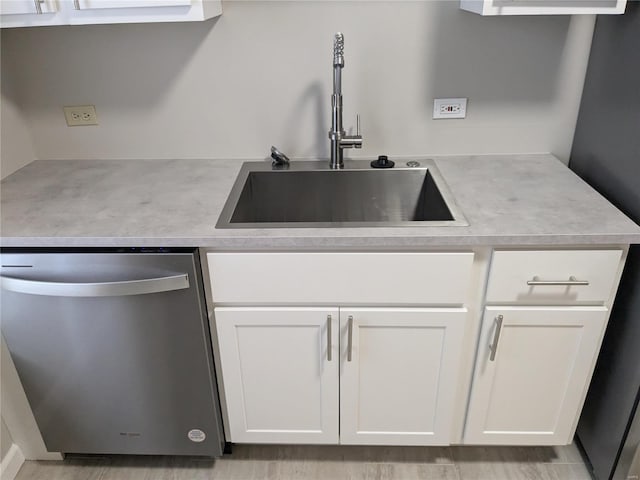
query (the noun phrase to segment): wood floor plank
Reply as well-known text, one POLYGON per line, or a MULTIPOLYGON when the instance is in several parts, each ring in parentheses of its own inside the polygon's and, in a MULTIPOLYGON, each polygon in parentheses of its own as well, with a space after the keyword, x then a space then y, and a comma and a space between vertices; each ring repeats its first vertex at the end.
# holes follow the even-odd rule
POLYGON ((149 457, 139 456, 114 456, 109 465, 105 470, 100 480, 199 480, 211 480, 215 464, 215 459, 197 459, 190 457, 169 457, 153 456, 149 457))
POLYGON ((316 460, 308 461, 267 461, 237 460, 235 461, 223 461, 215 465, 213 479, 218 480, 362 480, 410 480, 415 479, 444 480, 459 480, 455 465, 423 464, 417 464, 403 463, 393 464, 316 460))
POLYGON ((591 480, 577 447, 454 447, 448 448, 428 447, 320 446, 235 445, 233 454, 217 459, 193 457, 133 456, 69 456, 62 462, 27 461, 17 476, 17 480, 371 480, 591 480))
POLYGON ((547 469, 545 464, 529 462, 523 462, 519 463, 515 462, 477 462, 475 463, 456 463, 456 467, 461 480, 555 480, 550 477, 550 473, 547 469))
POLYGON ((401 463, 399 464, 374 464, 366 470, 364 476, 357 479, 360 480, 379 479, 382 480, 459 480, 459 476, 455 465, 443 464, 419 464, 401 463))
POLYGON ((578 447, 575 443, 565 446, 558 446, 552 447, 554 452, 554 458, 547 463, 570 463, 583 464, 584 462, 582 456, 578 447))
POLYGON ((545 467, 545 460, 555 457, 555 453, 547 448, 511 447, 480 447, 466 446, 464 447, 452 447, 452 454, 461 480, 551 480, 549 471, 545 467))
POLYGON ((592 480, 592 477, 584 464, 572 463, 566 464, 551 464, 545 465, 551 479, 552 480, 592 480))
POLYGON ((538 463, 545 463, 556 456, 555 452, 550 447, 525 447, 477 446, 456 446, 451 448, 453 459, 455 463, 484 462, 538 463))
POLYGON ((14 480, 100 480, 108 465, 108 460, 102 459, 74 459, 63 461, 26 461, 22 466, 14 480))

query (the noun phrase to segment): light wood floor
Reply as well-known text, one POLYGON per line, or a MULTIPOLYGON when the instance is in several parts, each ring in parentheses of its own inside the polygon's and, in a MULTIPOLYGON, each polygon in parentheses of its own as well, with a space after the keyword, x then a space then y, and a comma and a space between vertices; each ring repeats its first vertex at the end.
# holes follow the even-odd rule
POLYGON ((17 480, 269 480, 283 479, 336 480, 348 479, 405 480, 419 479, 438 480, 592 480, 576 446, 531 448, 509 447, 453 447, 449 448, 395 447, 282 446, 235 445, 232 454, 215 460, 186 457, 73 456, 61 462, 27 461, 18 474, 17 480))

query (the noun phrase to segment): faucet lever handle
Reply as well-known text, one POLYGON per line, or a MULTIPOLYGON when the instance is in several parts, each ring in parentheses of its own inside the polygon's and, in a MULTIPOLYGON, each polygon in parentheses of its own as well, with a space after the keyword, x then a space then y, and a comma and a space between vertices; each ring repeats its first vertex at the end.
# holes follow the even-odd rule
POLYGON ((361 131, 360 116, 358 113, 356 116, 356 134, 354 138, 353 139, 353 147, 358 149, 362 148, 362 138, 361 131))

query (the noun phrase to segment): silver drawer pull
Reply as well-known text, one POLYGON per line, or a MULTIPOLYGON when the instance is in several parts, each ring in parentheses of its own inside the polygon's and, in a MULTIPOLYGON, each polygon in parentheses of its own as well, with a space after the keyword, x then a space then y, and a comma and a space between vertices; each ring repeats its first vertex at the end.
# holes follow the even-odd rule
POLYGON ((575 276, 570 276, 569 280, 563 281, 547 281, 541 280, 535 275, 532 280, 527 281, 527 285, 532 286, 588 286, 590 281, 577 280, 575 276))
POLYGON ((351 316, 348 316, 348 338, 347 357, 347 361, 350 362, 352 361, 352 357, 353 337, 353 316, 349 315, 351 316))
POLYGON ((332 361, 332 317, 331 315, 327 315, 327 361, 332 361))
POLYGON ((491 352, 490 357, 490 361, 494 361, 496 356, 498 344, 500 337, 502 327, 503 319, 503 315, 499 315, 499 316, 493 320, 496 324, 496 328, 494 334, 493 343, 488 346, 491 352))

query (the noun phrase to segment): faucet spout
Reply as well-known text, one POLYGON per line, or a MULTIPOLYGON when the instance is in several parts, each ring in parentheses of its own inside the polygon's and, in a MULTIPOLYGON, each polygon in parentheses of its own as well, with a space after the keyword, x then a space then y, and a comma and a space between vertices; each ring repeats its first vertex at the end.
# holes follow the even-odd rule
POLYGON ((344 66, 344 34, 337 32, 334 37, 333 60, 333 83, 332 106, 332 125, 328 135, 330 140, 330 168, 335 169, 340 169, 344 167, 343 153, 343 149, 348 148, 362 148, 362 137, 360 134, 360 124, 359 115, 357 118, 357 134, 352 136, 347 136, 343 128, 342 111, 343 107, 342 92, 342 69, 344 66))

